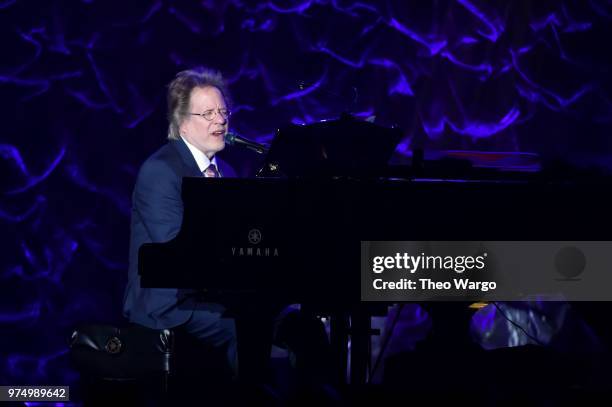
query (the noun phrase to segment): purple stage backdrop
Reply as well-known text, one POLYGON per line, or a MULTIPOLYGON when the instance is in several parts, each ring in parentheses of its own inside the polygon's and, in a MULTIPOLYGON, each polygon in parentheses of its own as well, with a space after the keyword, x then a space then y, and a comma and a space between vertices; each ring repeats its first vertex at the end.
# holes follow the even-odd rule
MULTIPOLYGON (((396 153, 399 160, 408 155, 416 140, 431 149, 534 152, 575 162, 606 164, 612 150, 612 52, 612 4, 605 0, 500 0, 276 1, 204 0, 198 1, 0 0, 0 91, 3 99, 0 111, 0 227, 0 328, 1 334, 0 384, 70 384, 77 380, 67 361, 67 341, 72 325, 83 320, 121 321, 121 304, 127 269, 130 195, 138 165, 166 140, 165 87, 177 71, 200 65, 221 70, 230 82, 233 99, 232 129, 266 143, 283 123, 305 123, 338 117, 345 110, 363 118, 375 116, 377 124, 401 126, 405 136, 396 153)), ((229 153, 229 158, 244 176, 253 171, 260 159, 247 153, 229 153)))

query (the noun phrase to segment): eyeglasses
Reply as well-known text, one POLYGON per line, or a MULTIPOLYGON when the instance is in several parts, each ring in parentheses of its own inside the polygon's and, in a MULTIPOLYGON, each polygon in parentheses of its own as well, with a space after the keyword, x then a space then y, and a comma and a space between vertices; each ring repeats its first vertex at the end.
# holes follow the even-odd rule
POLYGON ((231 114, 230 110, 226 109, 211 109, 205 111, 201 113, 190 113, 191 115, 195 115, 200 116, 207 120, 207 121, 211 121, 216 117, 217 113, 220 114, 226 121, 231 115, 231 114))

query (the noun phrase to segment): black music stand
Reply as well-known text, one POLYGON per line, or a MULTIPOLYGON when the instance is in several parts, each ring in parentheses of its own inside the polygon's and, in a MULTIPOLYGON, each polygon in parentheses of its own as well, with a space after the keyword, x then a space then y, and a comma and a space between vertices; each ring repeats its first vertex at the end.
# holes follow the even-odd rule
POLYGON ((259 176, 285 176, 289 177, 312 176, 350 176, 367 177, 383 175, 393 153, 402 136, 402 131, 398 128, 387 128, 368 122, 359 120, 349 115, 343 115, 340 119, 315 123, 307 125, 291 125, 278 129, 259 176))

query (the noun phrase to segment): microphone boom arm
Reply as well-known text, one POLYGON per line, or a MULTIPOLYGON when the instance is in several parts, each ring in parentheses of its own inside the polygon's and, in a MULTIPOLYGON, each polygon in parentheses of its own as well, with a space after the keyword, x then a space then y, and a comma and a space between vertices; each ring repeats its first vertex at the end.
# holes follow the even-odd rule
POLYGON ((237 146, 241 146, 246 148, 259 154, 264 154, 268 152, 269 146, 264 144, 258 143, 238 135, 237 133, 228 132, 225 136, 225 141, 228 145, 237 146))

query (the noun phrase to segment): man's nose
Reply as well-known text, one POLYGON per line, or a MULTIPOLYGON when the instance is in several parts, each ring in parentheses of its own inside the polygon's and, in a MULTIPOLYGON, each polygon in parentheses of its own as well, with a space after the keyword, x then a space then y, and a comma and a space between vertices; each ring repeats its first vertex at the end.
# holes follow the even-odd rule
POLYGON ((220 124, 225 124, 227 121, 227 119, 218 111, 217 110, 215 117, 215 123, 220 124))

